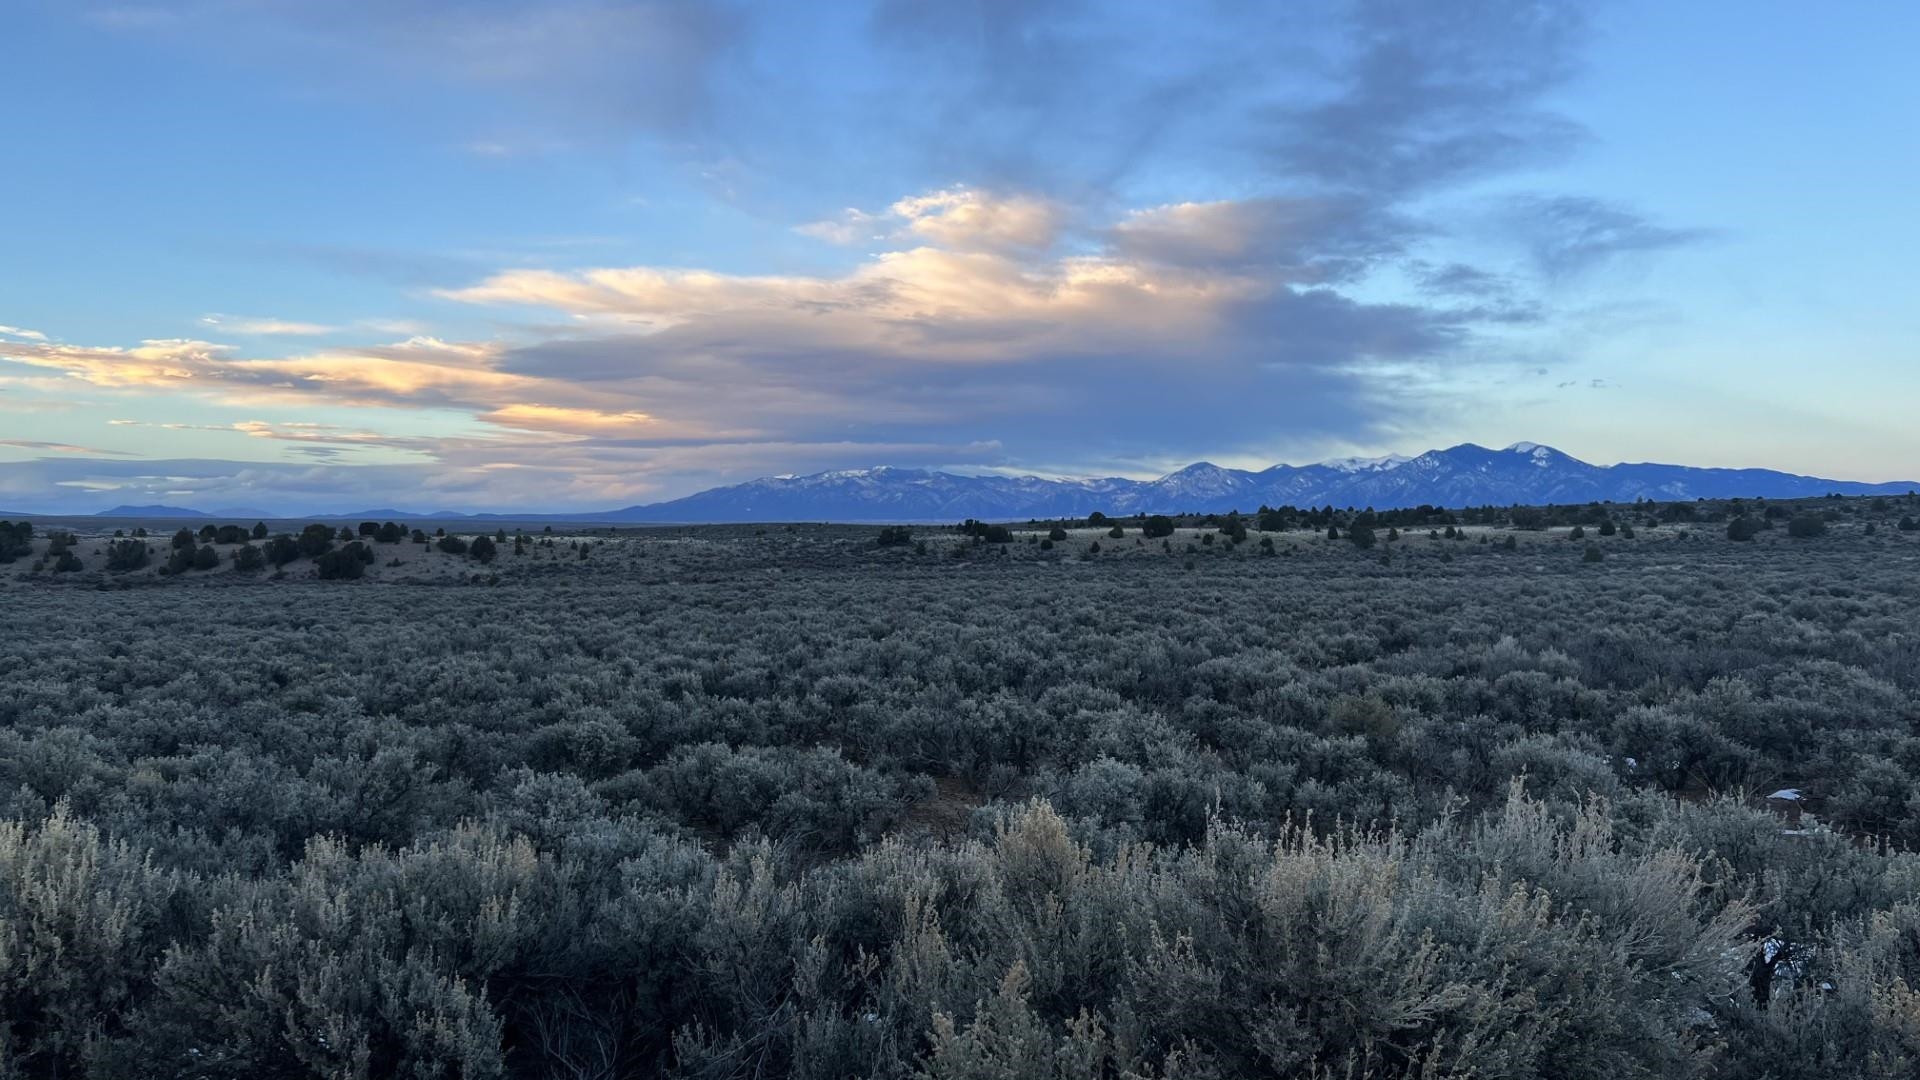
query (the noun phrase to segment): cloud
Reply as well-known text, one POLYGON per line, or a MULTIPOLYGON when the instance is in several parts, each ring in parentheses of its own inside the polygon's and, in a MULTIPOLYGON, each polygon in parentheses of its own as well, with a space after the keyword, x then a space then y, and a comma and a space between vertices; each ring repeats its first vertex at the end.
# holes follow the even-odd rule
POLYGON ((0 344, 0 359, 55 370, 96 386, 115 388, 175 386, 219 372, 230 347, 191 339, 149 339, 132 348, 78 346, 47 343, 16 345, 0 344))
POLYGON ((427 324, 416 320, 400 319, 365 319, 356 321, 353 325, 357 328, 384 335, 396 335, 408 338, 417 338, 429 336, 430 330, 427 324))
POLYGON ((1543 96, 1575 74, 1589 31, 1589 6, 1581 3, 1478 0, 1433 5, 1422 0, 1361 0, 1349 8, 1324 101, 1308 106, 1281 106, 1268 111, 1265 152, 1276 169, 1339 189, 1385 197, 1402 197, 1563 155, 1585 136, 1580 126, 1542 106, 1543 96))
POLYGON ((355 331, 419 338, 427 336, 428 327, 419 321, 403 319, 359 319, 345 325, 326 324, 266 317, 254 317, 213 313, 201 316, 198 322, 201 326, 226 334, 271 337, 308 337, 337 335, 355 331))
POLYGON ((302 323, 293 319, 277 319, 244 315, 201 315, 200 325, 223 333, 268 338, 314 338, 356 331, 370 332, 417 338, 428 336, 428 327, 416 319, 356 319, 347 325, 331 325, 327 323, 302 323))
POLYGON ((1464 319, 1490 325, 1503 324, 1511 327, 1544 322, 1549 311, 1522 282, 1507 274, 1493 272, 1458 262, 1439 264, 1412 258, 1401 266, 1415 290, 1430 302, 1445 305, 1464 319))
POLYGON ((1201 13, 1177 6, 1140 6, 1116 14, 1113 5, 999 0, 883 0, 871 19, 874 45, 889 77, 887 93, 856 128, 863 139, 879 134, 929 171, 986 185, 1045 191, 1082 205, 1165 178, 1231 175, 1242 190, 1231 194, 1348 193, 1378 205, 1562 156, 1581 142, 1585 131, 1547 105, 1548 95, 1577 73, 1590 33, 1590 6, 1574 0, 1467 0, 1439 5, 1416 0, 1356 0, 1343 4, 1271 5, 1220 1, 1201 13))
POLYGON ((96 387, 218 393, 234 399, 252 393, 265 395, 323 390, 342 400, 363 403, 369 399, 401 397, 425 404, 424 394, 452 384, 513 382, 484 368, 485 347, 415 339, 388 347, 277 360, 241 358, 233 346, 191 339, 151 339, 129 348, 44 344, 2 347, 0 359, 56 370, 96 387))
POLYGON ((1179 152, 1195 165, 1234 151, 1226 132, 1246 121, 1251 102, 1268 96, 1298 50, 1283 27, 1251 7, 1225 18, 1198 17, 1179 7, 1136 5, 1124 11, 1074 0, 949 0, 882 0, 872 6, 867 45, 887 84, 884 96, 865 98, 858 131, 864 139, 878 135, 922 175, 962 176, 988 186, 1041 191, 1082 203, 1096 201, 1157 153, 1179 152))
POLYGON ((0 447, 35 450, 65 454, 74 454, 128 456, 126 451, 102 449, 66 443, 15 439, 0 439, 0 447))
POLYGON ((820 241, 853 249, 825 261, 702 266, 557 252, 530 264, 502 255, 277 244, 275 252, 467 306, 492 339, 455 341, 413 324, 212 316, 195 337, 100 348, 0 337, 0 354, 106 399, 189 393, 248 419, 309 406, 380 409, 379 419, 323 432, 282 423, 237 433, 349 462, 366 447, 416 447, 449 476, 425 490, 491 500, 522 491, 549 505, 681 492, 714 477, 917 460, 992 468, 1214 456, 1278 441, 1360 443, 1461 409, 1472 397, 1452 374, 1500 354, 1486 339, 1548 317, 1528 292, 1623 256, 1687 243, 1686 236, 1605 204, 1549 195, 1512 204, 1508 227, 1529 261, 1493 269, 1464 262, 1436 208, 1449 193, 1568 153, 1586 134, 1551 105, 1589 40, 1587 6, 1574 0, 1380 0, 1277 6, 1218 0, 1204 11, 1146 3, 1123 11, 1082 0, 881 0, 859 7, 560 0, 540 5, 413 0, 343 9, 322 0, 177 0, 140 38, 219 50, 224 62, 276 64, 332 91, 393 96, 425 83, 455 87, 459 107, 431 144, 491 157, 603 142, 703 181, 732 207, 820 241), (388 344, 341 344, 372 333, 388 344))
POLYGON ((1457 262, 1439 265, 1416 261, 1408 266, 1417 285, 1423 292, 1443 296, 1467 297, 1484 299, 1506 297, 1510 292, 1513 284, 1501 276, 1466 264, 1457 262))
POLYGON ((1362 229, 1342 219, 1348 203, 1316 199, 1178 204, 1129 213, 1062 250, 1045 227, 1002 227, 996 214, 950 230, 915 231, 907 225, 978 204, 942 190, 892 203, 895 244, 837 275, 742 275, 649 266, 505 271, 441 296, 473 305, 533 307, 569 316, 577 330, 506 350, 499 371, 539 377, 597 393, 601 414, 645 413, 648 423, 597 419, 564 427, 580 434, 652 438, 654 425, 674 421, 744 439, 818 440, 843 431, 876 443, 897 440, 910 431, 1034 444, 1039 430, 1050 453, 1072 443, 1091 460, 1136 443, 1144 431, 1163 446, 1214 447, 1222 430, 1352 433, 1426 407, 1380 385, 1412 365, 1444 370, 1476 316, 1415 305, 1363 302, 1329 288, 1394 255, 1414 232, 1408 225, 1362 229))
POLYGON ((1659 225, 1620 205, 1589 197, 1527 195, 1507 200, 1501 213, 1508 230, 1526 246, 1535 265, 1548 280, 1571 278, 1606 265, 1623 257, 1651 253, 1696 243, 1713 237, 1713 230, 1698 228, 1676 228, 1659 225))
POLYGON ((494 370, 498 348, 484 342, 450 342, 418 336, 392 345, 323 352, 284 359, 237 360, 221 364, 215 375, 260 391, 285 391, 292 394, 317 394, 347 403, 414 407, 463 403, 495 393, 510 393, 530 384, 530 380, 494 370))
POLYGON ((47 335, 41 332, 10 326, 0 325, 0 337, 9 337, 29 341, 44 342, 48 340, 47 335))
POLYGON ((1063 211, 1049 200, 1021 195, 995 197, 978 191, 954 188, 899 200, 890 208, 893 214, 907 221, 907 231, 939 246, 966 251, 982 250, 1043 249, 1051 245, 1060 227, 1063 211))
POLYGON ((871 242, 894 247, 903 241, 920 241, 960 251, 1009 251, 1045 249, 1053 244, 1064 224, 1065 211, 1054 201, 1031 195, 1003 195, 957 187, 901 198, 879 213, 850 208, 837 217, 798 226, 796 232, 845 246, 871 242))
POLYGON ((680 436, 707 433, 687 430, 639 411, 612 412, 588 408, 559 406, 536 403, 512 403, 482 413, 477 417, 483 422, 520 431, 654 439, 670 437, 677 430, 680 436))
POLYGON ((169 431, 190 431, 236 433, 253 438, 309 444, 335 444, 339 447, 400 449, 426 453, 436 445, 432 440, 414 437, 399 437, 362 429, 350 429, 318 422, 246 420, 223 424, 195 424, 175 422, 155 422, 126 419, 109 419, 106 424, 117 427, 138 427, 169 431))
POLYGON ((338 327, 315 323, 291 321, 274 318, 262 318, 215 314, 203 315, 198 321, 201 325, 232 334, 267 336, 316 336, 336 332, 338 327))
POLYGON ((597 269, 571 273, 538 270, 502 272, 472 287, 445 291, 442 296, 467 303, 535 305, 579 317, 609 319, 653 332, 635 365, 644 368, 650 352, 765 361, 830 350, 850 360, 919 366, 933 363, 1016 364, 1066 354, 1099 355, 1200 345, 1241 307, 1269 300, 1284 304, 1281 283, 1257 275, 1156 266, 1112 253, 1025 258, 985 251, 922 246, 881 253, 840 277, 750 276, 641 267, 597 269))
POLYGON ((440 297, 490 309, 532 308, 566 317, 556 324, 524 326, 513 340, 455 341, 419 336, 384 345, 329 347, 272 358, 210 340, 156 339, 125 348, 29 342, 0 345, 0 356, 115 395, 189 394, 237 411, 309 406, 381 408, 395 420, 355 430, 244 418, 213 427, 331 457, 371 449, 424 455, 452 470, 519 464, 530 470, 572 471, 606 497, 631 492, 616 476, 644 474, 667 495, 697 474, 668 479, 661 462, 755 461, 754 474, 897 462, 892 447, 990 447, 991 458, 938 463, 1009 468, 1008 446, 1024 441, 1060 461, 1067 446, 1087 461, 1217 449, 1223 430, 1354 437, 1422 406, 1382 385, 1413 367, 1440 370, 1472 331, 1472 320, 1441 309, 1358 300, 1331 287, 1399 251, 1411 233, 1401 225, 1372 231, 1343 220, 1347 203, 1321 199, 1194 202, 1145 208, 1062 240, 1058 214, 1043 198, 939 188, 889 203, 897 243, 836 274, 757 275, 641 265, 562 271, 511 268, 440 297), (423 411, 462 416, 471 426, 460 436, 378 432, 423 411))
POLYGON ((462 0, 406 0, 344 7, 326 0, 175 0, 136 7, 91 8, 87 16, 99 27, 149 38, 163 34, 188 47, 215 45, 228 55, 270 64, 347 93, 425 79, 497 94, 508 109, 548 127, 572 127, 588 133, 642 131, 676 136, 703 127, 709 117, 720 61, 739 45, 742 27, 729 5, 653 0, 560 0, 549 3, 469 3, 462 0))
POLYGON ((874 214, 848 207, 838 217, 802 224, 794 229, 798 233, 838 245, 849 246, 869 242, 890 240, 895 227, 884 214, 874 214))
POLYGON ((1176 266, 1256 268, 1266 274, 1296 283, 1316 283, 1348 279, 1399 253, 1422 231, 1417 225, 1394 214, 1380 212, 1355 199, 1343 197, 1296 197, 1178 203, 1131 211, 1109 230, 1110 241, 1118 253, 1150 262, 1176 266))
MULTIPOLYGON (((590 393, 554 381, 497 370, 502 348, 491 342, 448 342, 430 338, 412 338, 395 344, 315 352, 283 358, 246 357, 230 346, 193 340, 151 340, 130 348, 32 344, 0 346, 0 359, 63 372, 71 381, 134 398, 184 393, 233 408, 339 406, 415 411, 435 409, 475 414, 535 399, 590 408, 595 398, 590 393)), ((365 443, 366 439, 345 440, 338 433, 310 441, 365 443)), ((274 437, 291 439, 290 428, 276 428, 274 437)), ((193 425, 157 424, 162 429, 189 429, 193 425)), ((218 425, 201 430, 231 430, 218 425)))
POLYGON ((1202 13, 1176 5, 1107 5, 1074 0, 880 0, 837 7, 663 0, 551 0, 541 4, 413 0, 343 7, 325 0, 176 0, 133 8, 142 15, 94 17, 147 40, 216 51, 225 63, 266 63, 337 92, 392 93, 423 81, 458 88, 469 101, 464 130, 434 137, 482 156, 638 137, 754 206, 786 208, 828 192, 843 206, 845 191, 948 177, 984 189, 1032 192, 1076 206, 1096 205, 1174 174, 1255 176, 1271 190, 1209 193, 1242 197, 1304 187, 1401 196, 1552 157, 1578 143, 1581 129, 1542 103, 1578 69, 1591 7, 1576 0, 1359 0, 1337 5, 1267 5, 1218 0, 1202 13))
POLYGON ((610 413, 597 410, 544 405, 536 403, 516 403, 493 410, 482 417, 490 422, 530 430, 584 430, 594 432, 618 432, 635 430, 656 422, 654 418, 639 412, 610 413))

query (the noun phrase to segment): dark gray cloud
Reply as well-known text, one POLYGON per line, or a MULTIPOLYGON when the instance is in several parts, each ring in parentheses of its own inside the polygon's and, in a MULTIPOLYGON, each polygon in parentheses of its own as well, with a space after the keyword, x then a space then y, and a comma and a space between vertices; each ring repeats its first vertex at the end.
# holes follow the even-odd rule
POLYGON ((1399 255, 1428 230, 1406 217, 1348 196, 1307 196, 1180 204, 1133 212, 1105 232, 1108 245, 1121 256, 1177 266, 1257 270, 1274 279, 1303 284, 1319 284, 1357 277, 1381 261, 1399 255))
POLYGON ((1703 241, 1714 235, 1711 229, 1660 226, 1624 206, 1589 197, 1533 195, 1508 200, 1501 214, 1507 227, 1525 245, 1536 267, 1549 279, 1565 279, 1602 266, 1622 257, 1657 252, 1703 241))
POLYGON ((276 65, 341 92, 370 93, 403 101, 395 86, 440 81, 497 92, 509 108, 506 119, 577 134, 618 130, 679 136, 707 128, 714 117, 716 83, 725 60, 742 42, 748 26, 732 4, 653 0, 400 0, 343 4, 320 0, 150 0, 144 3, 95 3, 83 10, 94 23, 117 32, 218 47, 229 60, 276 65))
MULTIPOLYGON (((596 138, 640 137, 710 176, 728 199, 773 217, 825 217, 848 205, 877 206, 914 192, 961 183, 1049 195, 1104 219, 1130 208, 1183 199, 1326 200, 1272 204, 1326 212, 1314 235, 1330 268, 1342 248, 1381 253, 1380 239, 1404 236, 1407 199, 1559 155, 1579 141, 1579 127, 1546 107, 1545 97, 1578 69, 1591 5, 1574 0, 1321 0, 1285 6, 1222 0, 1195 5, 1038 0, 881 0, 842 6, 664 0, 419 0, 343 6, 320 0, 159 0, 98 5, 128 32, 219 43, 225 56, 250 56, 356 92, 402 96, 394 80, 436 81, 494 93, 492 119, 482 107, 462 140, 594 129, 596 138)), ((336 263, 417 277, 434 269, 347 251, 314 253, 336 263)))
MULTIPOLYGON (((1440 367, 1472 329, 1472 315, 1415 305, 1360 302, 1329 288, 1297 288, 1281 276, 1188 278, 1178 269, 1151 290, 1067 297, 1057 307, 1025 318, 1007 315, 1052 292, 1043 286, 982 306, 936 312, 850 307, 825 317, 794 306, 768 313, 781 302, 755 290, 738 305, 708 300, 716 308, 652 333, 553 340, 510 350, 500 361, 500 371, 588 386, 601 397, 709 429, 743 418, 789 441, 812 442, 841 437, 876 443, 986 440, 1009 446, 1046 446, 1053 460, 1093 460, 1118 450, 1201 456, 1238 436, 1256 441, 1282 429, 1297 437, 1356 438, 1387 422, 1400 408, 1377 393, 1377 368, 1402 363, 1440 367), (1183 287, 1199 299, 1191 307, 1138 310, 1147 296, 1183 287)), ((571 295, 568 283, 536 278, 557 301, 571 295)), ((810 297, 816 282, 789 286, 810 297)), ((771 471, 802 471, 771 462, 771 471)))
POLYGON ((1139 30, 1160 22, 1145 12, 1124 24, 1077 0, 952 0, 879 0, 870 16, 871 40, 888 75, 887 91, 868 100, 865 123, 902 142, 930 178, 949 177, 1097 198, 1159 140, 1187 106, 1194 115, 1209 78, 1194 59, 1162 54, 1161 65, 1141 63, 1139 30))
MULTIPOLYGON (((1186 266, 1260 268, 1298 285, 1344 284, 1409 257, 1446 230, 1420 219, 1417 204, 1462 185, 1563 158, 1587 137, 1581 126, 1553 110, 1549 95, 1578 73, 1590 38, 1593 5, 1566 0, 1374 0, 1277 6, 1228 0, 1113 19, 1111 7, 1059 2, 1024 5, 981 0, 934 3, 894 0, 880 5, 874 21, 878 41, 934 76, 899 103, 941 121, 918 131, 911 119, 877 116, 875 126, 911 146, 930 138, 937 154, 989 164, 982 179, 1031 186, 1112 215, 1126 192, 1165 189, 1166 177, 1208 173, 1236 175, 1239 189, 1216 204, 1150 209, 1099 234, 1098 241, 1128 256, 1186 266), (1182 211, 1192 220, 1163 228, 1182 211)), ((1524 280, 1457 262, 1442 271, 1410 267, 1417 286, 1446 312, 1437 321, 1513 325, 1543 317, 1524 280)), ((1534 266, 1549 276, 1604 258, 1603 245, 1657 241, 1656 233, 1620 230, 1610 237, 1595 232, 1559 248, 1543 248, 1534 266)))
POLYGON ((1592 6, 1570 0, 1468 0, 1442 4, 1405 0, 1361 0, 1278 5, 1221 0, 1193 5, 1093 4, 1055 0, 1025 4, 999 0, 881 0, 870 19, 874 42, 891 75, 881 92, 861 98, 859 137, 879 136, 894 160, 919 163, 931 183, 959 179, 1045 190, 1086 203, 1161 183, 1168 172, 1228 171, 1259 179, 1270 195, 1322 189, 1366 194, 1376 204, 1563 155, 1583 138, 1581 127, 1544 105, 1545 96, 1578 70, 1592 6))
POLYGON ((1422 291, 1441 296, 1483 298, 1503 298, 1511 292, 1512 283, 1503 276, 1462 263, 1435 265, 1423 262, 1415 262, 1408 267, 1422 291))
POLYGON ((1408 261, 1404 268, 1421 294, 1437 304, 1443 304, 1464 325, 1483 324, 1516 325, 1541 322, 1547 311, 1538 301, 1526 295, 1520 284, 1509 275, 1494 273, 1460 262, 1437 264, 1418 259, 1408 261))
POLYGON ((1576 72, 1588 32, 1588 4, 1475 0, 1435 3, 1418 0, 1362 0, 1349 8, 1330 91, 1322 102, 1303 108, 1284 103, 1269 110, 1266 149, 1277 172, 1385 199, 1414 194, 1564 154, 1584 136, 1581 127, 1543 106, 1543 96, 1576 72))

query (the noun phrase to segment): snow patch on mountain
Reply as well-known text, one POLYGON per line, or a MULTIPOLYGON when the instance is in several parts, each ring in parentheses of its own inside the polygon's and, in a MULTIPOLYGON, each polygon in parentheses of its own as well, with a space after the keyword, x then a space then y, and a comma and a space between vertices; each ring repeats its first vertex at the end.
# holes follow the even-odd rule
POLYGON ((1385 471, 1397 468, 1414 460, 1411 456, 1393 454, 1374 457, 1353 457, 1329 460, 1318 463, 1325 467, 1348 473, 1385 471))

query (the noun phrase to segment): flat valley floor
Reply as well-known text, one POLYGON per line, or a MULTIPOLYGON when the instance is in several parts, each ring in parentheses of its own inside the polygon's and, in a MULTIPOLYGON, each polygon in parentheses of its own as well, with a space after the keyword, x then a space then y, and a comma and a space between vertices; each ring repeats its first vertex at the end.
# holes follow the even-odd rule
POLYGON ((1920 1061, 1920 647, 1920 534, 1847 518, 1821 538, 1728 540, 1721 525, 1639 527, 1634 538, 1473 528, 1450 540, 1415 529, 1367 550, 1311 532, 1154 538, 1079 529, 1046 550, 1027 529, 1000 546, 921 526, 908 544, 878 548, 870 527, 514 528, 490 564, 413 543, 378 545, 361 581, 318 581, 304 560, 284 573, 104 571, 100 533, 76 539, 84 570, 56 575, 24 558, 0 569, 0 1076, 1057 1076, 1696 1077, 1908 1076, 1920 1061))

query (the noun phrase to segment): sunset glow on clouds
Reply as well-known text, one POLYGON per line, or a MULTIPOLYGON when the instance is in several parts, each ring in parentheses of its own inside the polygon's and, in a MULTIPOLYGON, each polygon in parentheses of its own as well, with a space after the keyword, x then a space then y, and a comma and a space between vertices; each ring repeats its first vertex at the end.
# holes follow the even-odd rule
POLYGON ((1612 140, 1661 136, 1611 85, 1620 36, 1655 32, 1646 9, 1593 21, 1583 5, 1350 3, 1275 13, 884 2, 817 13, 751 5, 414 2, 332 20, 319 4, 182 0, 139 7, 33 4, 19 21, 43 53, 146 72, 154 93, 135 102, 131 83, 69 88, 0 108, 71 158, 77 180, 0 173, 0 200, 54 209, 0 259, 0 508, 38 510, 152 501, 279 508, 606 508, 764 475, 879 464, 1143 475, 1201 458, 1253 464, 1533 437, 1586 456, 1776 466, 1864 478, 1910 470, 1920 443, 1890 405, 1845 402, 1895 369, 1908 332, 1853 310, 1752 302, 1793 281, 1754 254, 1798 238, 1753 234, 1739 204, 1679 181, 1663 209, 1613 165, 1612 140), (1797 392, 1798 351, 1822 340, 1823 318, 1844 327, 1828 396, 1797 392), (82 170, 124 121, 126 149, 154 163, 136 179, 82 170), (1836 450, 1831 424, 1871 431, 1896 460, 1836 450), (224 93, 218 71, 264 82, 247 101, 224 93), (101 103, 131 103, 120 120, 101 119, 101 103), (1793 436, 1754 434, 1787 417, 1793 436))
MULTIPOLYGON (((1055 229, 1033 200, 944 191, 902 200, 900 243, 837 275, 769 277, 647 267, 504 271, 438 295, 458 303, 495 310, 528 308, 575 321, 576 329, 547 329, 525 341, 454 342, 422 337, 391 344, 263 357, 202 340, 150 340, 126 348, 26 342, 4 353, 12 363, 56 371, 92 389, 193 396, 235 410, 313 404, 402 414, 367 421, 404 431, 407 411, 438 408, 470 416, 478 439, 537 468, 562 443, 518 444, 527 433, 565 437, 565 460, 607 452, 624 468, 637 450, 711 440, 798 445, 824 439, 835 456, 859 448, 835 437, 847 427, 940 430, 958 436, 1018 417, 1037 424, 1078 398, 1080 409, 1100 401, 1099 380, 1115 381, 1105 418, 1161 403, 1132 400, 1137 386, 1172 383, 1211 370, 1197 395, 1252 383, 1363 398, 1370 364, 1439 354, 1469 320, 1395 305, 1367 304, 1299 285, 1314 237, 1285 238, 1291 222, 1272 227, 1264 238, 1303 249, 1299 256, 1257 266, 1229 231, 1270 216, 1264 207, 1166 207, 1128 214, 1117 228, 1092 230, 1081 252, 1056 251, 1055 229), (979 392, 982 380, 1021 394, 979 392)), ((344 450, 428 446, 415 438, 288 432, 298 427, 247 420, 233 431, 344 450)))

